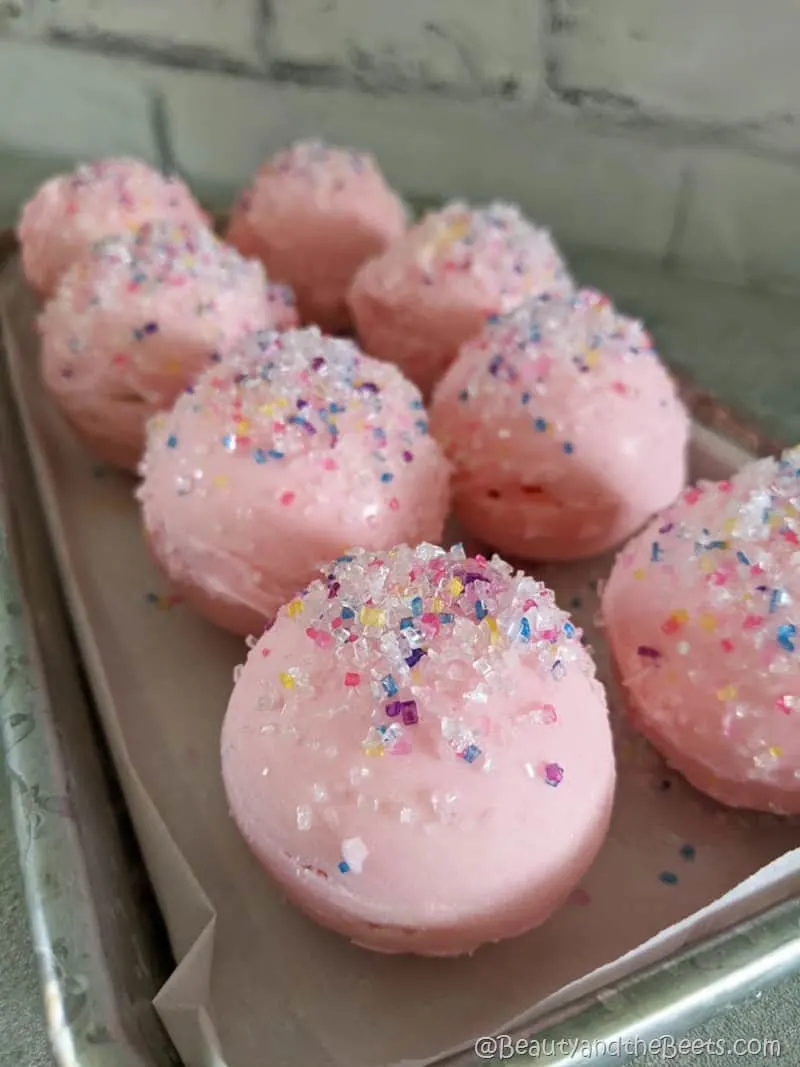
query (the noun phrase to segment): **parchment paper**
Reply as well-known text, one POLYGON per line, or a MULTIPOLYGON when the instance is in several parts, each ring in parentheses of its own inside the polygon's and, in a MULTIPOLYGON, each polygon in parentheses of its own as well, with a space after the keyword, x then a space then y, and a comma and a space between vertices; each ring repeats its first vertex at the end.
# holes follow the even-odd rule
MULTIPOLYGON (((471 959, 436 961, 375 956, 312 924, 286 903, 244 845, 228 815, 220 779, 218 738, 235 667, 245 657, 244 643, 214 629, 174 601, 143 546, 131 478, 96 465, 67 428, 39 384, 34 302, 14 264, 2 280, 0 298, 12 372, 63 577, 104 726, 179 964, 155 1003, 187 1067, 383 1067, 428 1063, 486 1033, 507 1030, 512 1020, 527 1019, 666 954, 686 942, 800 888, 800 836, 797 822, 728 812, 691 790, 614 714, 620 781, 611 833, 594 867, 566 906, 543 927, 518 940, 482 949, 471 959)), ((537 571, 585 629, 607 679, 604 646, 594 625, 597 580, 607 574, 609 559, 586 565, 548 566, 537 571)), ((700 428, 693 444, 693 475, 723 477, 749 457, 700 428)))

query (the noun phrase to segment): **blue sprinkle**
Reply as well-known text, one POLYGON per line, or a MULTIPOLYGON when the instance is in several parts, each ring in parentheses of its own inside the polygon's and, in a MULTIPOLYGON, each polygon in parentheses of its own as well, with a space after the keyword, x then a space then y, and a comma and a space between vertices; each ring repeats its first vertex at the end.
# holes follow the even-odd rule
POLYGON ((338 870, 343 874, 349 873, 351 869, 349 865, 346 861, 341 861, 338 865, 338 870))
POLYGON ((354 557, 350 555, 342 555, 336 559, 335 563, 350 563, 354 561, 354 557))
POLYGON ((707 546, 708 550, 724 550, 727 546, 727 542, 720 540, 713 540, 708 542, 707 546))
POLYGON ((743 551, 736 551, 737 558, 743 565, 748 566, 750 565, 750 561, 743 551))
POLYGON ((539 341, 541 336, 538 326, 532 325, 530 328, 528 339, 529 341, 534 343, 539 341))
POLYGON ((428 430, 428 425, 427 420, 421 419, 416 421, 415 425, 420 434, 427 434, 428 430))
POLYGON ((696 855, 696 850, 694 846, 688 843, 681 846, 680 853, 681 857, 688 861, 694 860, 696 855))
POLYGON ((406 629, 413 628, 413 619, 410 617, 405 617, 400 620, 400 629, 402 630, 406 629))
POLYGON ((574 452, 574 448, 573 444, 569 442, 565 442, 562 447, 563 451, 567 454, 571 454, 574 452))
POLYGON ((578 609, 582 606, 582 600, 580 596, 574 596, 570 602, 570 606, 573 610, 578 609))
POLYGON ((462 754, 463 759, 468 763, 474 763, 481 754, 481 750, 474 744, 469 744, 464 750, 462 754))
POLYGON ((255 449, 253 454, 256 462, 260 464, 266 463, 268 458, 267 453, 263 449, 257 448, 259 449, 255 449))
POLYGON ((769 613, 774 613, 782 601, 782 590, 778 589, 773 589, 770 594, 769 609, 769 613))
POLYGON ((452 624, 455 618, 454 614, 447 612, 443 612, 445 613, 440 613, 439 618, 440 623, 445 624, 452 624))
POLYGON ((651 562, 659 562, 662 558, 662 551, 660 546, 658 542, 653 542, 651 548, 651 562))
POLYGON ((531 634, 531 629, 529 621, 526 617, 523 617, 520 622, 519 633, 520 639, 526 642, 530 640, 531 634))
POLYGON ((459 402, 466 403, 469 399, 469 395, 468 390, 464 389, 459 392, 459 402))
POLYGON ((481 600, 477 600, 475 604, 475 612, 476 616, 479 621, 486 617, 488 614, 488 610, 485 605, 481 600))
POLYGON ((663 883, 669 885, 676 885, 679 881, 678 877, 674 872, 668 871, 664 871, 659 874, 659 880, 663 883))
POLYGON ((270 458, 278 460, 284 458, 284 453, 274 449, 270 449, 268 452, 268 455, 270 458))
POLYGON ((423 608, 423 600, 421 596, 417 596, 412 599, 411 604, 412 612, 414 616, 418 617, 422 614, 423 608))
POLYGON ((226 450, 233 450, 235 447, 235 437, 231 434, 225 434, 222 439, 222 444, 226 450))
POLYGON ((167 438, 167 446, 170 448, 176 448, 178 441, 176 435, 172 434, 167 438))
POLYGON ((538 416, 534 421, 534 426, 537 432, 543 432, 546 430, 547 426, 546 420, 538 416))
POLYGON ((381 476, 381 481, 384 483, 390 483, 393 479, 394 475, 389 472, 384 472, 381 476))
POLYGON ((352 619, 356 616, 354 610, 346 606, 342 608, 340 614, 343 619, 352 619))
POLYGON ((412 401, 410 406, 414 409, 418 410, 422 410, 424 406, 423 401, 416 399, 412 401))
POLYGON ((575 637, 576 630, 573 624, 569 622, 566 622, 563 627, 565 635, 569 638, 575 637))
POLYGON ((491 314, 486 317, 486 323, 489 325, 494 325, 498 324, 501 320, 501 316, 497 314, 491 314))
POLYGON ((385 693, 389 696, 393 696, 399 691, 391 673, 383 678, 381 683, 385 693))
POLYGON ((528 392, 523 392, 521 396, 521 403, 526 406, 530 401, 532 395, 528 392))
POLYGON ((779 644, 787 651, 791 652, 795 651, 795 645, 793 639, 797 631, 796 626, 790 623, 780 626, 777 631, 777 639, 779 644))

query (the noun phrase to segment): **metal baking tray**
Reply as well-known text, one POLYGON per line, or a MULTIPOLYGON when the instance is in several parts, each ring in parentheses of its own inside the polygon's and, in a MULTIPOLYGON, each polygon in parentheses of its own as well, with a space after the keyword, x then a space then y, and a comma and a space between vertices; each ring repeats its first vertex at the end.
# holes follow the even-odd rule
MULTIPOLYGON (((0 341, 0 615, 3 651, 2 686, 2 739, 12 784, 14 815, 34 944, 40 968, 47 1024, 57 1061, 65 1067, 178 1067, 179 1059, 151 1003, 173 966, 161 919, 129 823, 97 719, 62 590, 11 387, 5 350, 0 341)), ((800 969, 800 899, 786 900, 619 982, 604 988, 539 1021, 535 1034, 528 1029, 509 1036, 523 1051, 512 1055, 508 1041, 495 1057, 457 1056, 446 1061, 452 1067, 481 1062, 531 1063, 531 1048, 541 1049, 538 1060, 563 1066, 588 1062, 619 1065, 659 1034, 677 1035, 800 969)), ((683 394, 695 418, 757 454, 768 454, 779 447, 707 396, 683 382, 683 394)), ((17 251, 12 234, 0 234, 0 268, 17 251)))

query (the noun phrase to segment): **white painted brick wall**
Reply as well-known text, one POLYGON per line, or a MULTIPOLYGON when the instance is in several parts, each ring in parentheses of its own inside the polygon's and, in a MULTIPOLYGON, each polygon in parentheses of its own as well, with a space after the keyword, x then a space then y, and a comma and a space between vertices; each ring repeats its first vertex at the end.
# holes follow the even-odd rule
POLYGON ((750 134, 761 124, 776 128, 776 135, 785 143, 789 138, 800 149, 800 130, 786 131, 800 120, 800 4, 795 0, 554 0, 557 19, 550 52, 554 74, 554 87, 579 101, 605 104, 610 110, 692 123, 700 122, 735 127, 750 134))
POLYGON ((343 77, 375 88, 419 86, 531 98, 538 91, 543 71, 542 39, 544 0, 300 0, 273 0, 274 32, 272 38, 272 53, 277 62, 306 63, 339 71, 343 77))
POLYGON ((800 287, 800 0, 0 0, 0 209, 31 175, 97 155, 124 151, 179 166, 215 206, 224 207, 264 156, 295 138, 315 135, 373 150, 398 187, 421 198, 515 199, 567 245, 610 248, 667 261, 673 267, 740 283, 800 287))
POLYGON ((86 40, 98 36, 133 44, 137 43, 175 50, 199 50, 211 59, 217 58, 256 67, 262 62, 260 0, 16 0, 23 5, 23 27, 30 34, 59 34, 86 40))

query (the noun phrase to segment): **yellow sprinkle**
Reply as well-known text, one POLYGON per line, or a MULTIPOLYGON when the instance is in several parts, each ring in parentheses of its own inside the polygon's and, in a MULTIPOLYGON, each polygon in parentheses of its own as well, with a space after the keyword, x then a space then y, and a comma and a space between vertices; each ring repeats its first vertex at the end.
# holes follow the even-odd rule
POLYGON ((633 576, 635 580, 643 580, 645 576, 645 570, 642 568, 638 568, 633 571, 633 576))
POLYGON ((458 596, 464 591, 464 587, 460 579, 453 577, 448 584, 449 593, 454 597, 458 596))
POLYGON ((768 749, 770 756, 776 759, 780 758, 783 753, 782 747, 774 746, 768 749))
POLYGON ((597 365, 599 357, 597 352, 587 350, 584 356, 584 361, 587 367, 591 368, 597 365))
POLYGON ((438 597, 433 597, 431 608, 434 613, 441 613, 444 609, 444 602, 438 597))
POLYGON ((384 749, 382 745, 370 745, 363 748, 364 754, 368 757, 376 758, 384 756, 384 749))
POLYGON ((682 625, 688 621, 689 615, 685 609, 679 609, 671 614, 670 619, 677 624, 682 625))
POLYGON ((278 397, 275 402, 279 408, 287 408, 289 401, 284 397, 278 397))
POLYGON ((730 537, 734 534, 736 527, 736 519, 734 518, 726 519, 723 525, 723 529, 726 537, 730 537))
POLYGON ((183 369, 181 363, 175 359, 170 359, 164 362, 164 369, 167 374, 174 374, 181 373, 183 369))
POLYGON ((228 480, 226 476, 222 475, 216 475, 213 480, 215 487, 220 488, 224 488, 228 485, 228 480))
POLYGON ((736 687, 732 685, 727 685, 717 690, 716 696, 719 700, 725 702, 735 699, 738 691, 736 687))
POLYGON ((714 569, 714 564, 709 556, 710 555, 705 555, 700 558, 700 569, 705 574, 711 573, 714 569))
POLYGON ((275 408, 274 404, 270 403, 264 403, 260 409, 261 413, 269 417, 271 417, 274 413, 275 408))
POLYGON ((360 620, 363 625, 370 626, 380 627, 384 624, 385 616, 383 612, 378 608, 364 606, 360 612, 360 620))
POLYGON ((279 675, 279 679, 284 688, 289 689, 293 689, 295 685, 295 681, 292 675, 288 673, 284 672, 279 675))
POLYGON ((421 684, 422 679, 421 674, 419 668, 414 668, 410 673, 410 680, 412 685, 416 685, 421 684))
POLYGON ((287 604, 287 612, 290 617, 294 617, 303 612, 304 608, 302 600, 296 599, 287 604))
POLYGON ((237 432, 241 434, 246 434, 250 428, 250 424, 249 420, 243 419, 238 422, 237 427, 237 432))
POLYGON ((707 613, 702 613, 699 617, 699 621, 701 628, 708 632, 713 632, 717 627, 717 621, 714 615, 707 613))
POLYGON ((487 615, 485 620, 488 626, 491 633, 496 635, 497 631, 497 624, 495 619, 491 616, 487 615))

